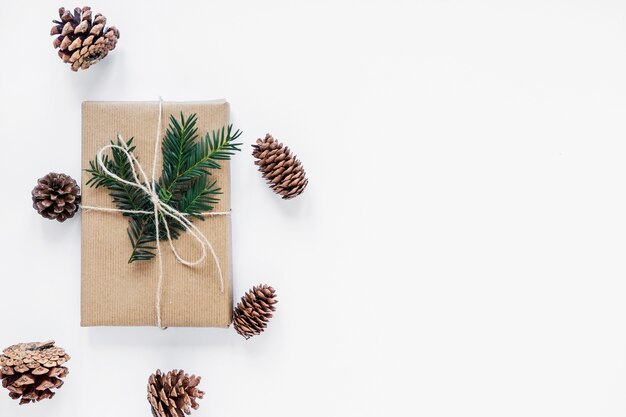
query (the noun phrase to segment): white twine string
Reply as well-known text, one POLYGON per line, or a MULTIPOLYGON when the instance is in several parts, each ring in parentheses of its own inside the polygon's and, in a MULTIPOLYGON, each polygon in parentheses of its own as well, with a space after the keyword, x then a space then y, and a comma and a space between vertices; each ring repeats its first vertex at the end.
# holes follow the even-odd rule
MULTIPOLYGON (((175 247, 167 221, 163 222, 170 248, 179 263, 189 266, 195 266, 203 262, 207 256, 207 248, 215 262, 218 271, 220 282, 220 292, 224 292, 224 281, 221 266, 218 258, 211 243, 191 221, 186 218, 187 214, 180 212, 160 199, 157 190, 156 171, 159 146, 161 138, 161 128, 163 108, 163 101, 159 96, 158 122, 152 167, 152 177, 150 181, 143 168, 134 155, 129 152, 128 145, 118 133, 118 139, 122 146, 111 144, 102 147, 97 154, 97 162, 106 175, 122 183, 141 190, 149 196, 154 206, 154 211, 129 210, 81 205, 81 209, 86 210, 135 214, 153 214, 154 218, 158 264, 158 273, 156 303, 156 319, 158 327, 163 328, 161 308, 164 277, 162 253, 159 236, 160 236, 159 225, 160 215, 171 217, 180 223, 185 229, 197 242, 201 249, 201 256, 195 260, 188 260, 182 257, 175 247), (128 181, 111 172, 106 166, 103 159, 104 152, 109 149, 116 149, 121 150, 129 161, 134 181, 128 181), (139 178, 135 166, 139 169, 143 182, 139 178)), ((230 212, 206 212, 199 215, 206 216, 213 216, 230 215, 230 212)))

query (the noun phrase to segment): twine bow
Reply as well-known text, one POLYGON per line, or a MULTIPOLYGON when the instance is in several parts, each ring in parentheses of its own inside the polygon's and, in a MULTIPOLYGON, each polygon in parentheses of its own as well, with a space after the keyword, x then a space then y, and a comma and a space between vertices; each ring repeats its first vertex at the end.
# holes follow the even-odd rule
MULTIPOLYGON (((161 138, 161 128, 163 108, 163 100, 159 97, 159 106, 157 135, 155 143, 151 180, 147 175, 135 156, 130 153, 127 144, 118 133, 119 142, 124 146, 110 144, 103 147, 97 153, 97 162, 106 175, 122 183, 140 190, 149 196, 154 208, 154 211, 129 210, 88 206, 82 205, 83 209, 99 211, 135 214, 153 214, 154 218, 158 264, 158 274, 156 304, 156 319, 158 327, 163 328, 161 313, 162 293, 164 277, 162 253, 160 241, 160 216, 169 217, 179 222, 201 247, 201 256, 195 260, 187 260, 180 255, 173 242, 167 221, 163 222, 171 251, 179 262, 190 267, 201 263, 207 258, 207 250, 211 253, 218 271, 220 283, 220 292, 224 292, 224 281, 221 266, 218 258, 211 243, 195 225, 182 213, 160 199, 157 188, 156 170, 159 146, 161 138), (130 165, 134 181, 125 180, 109 170, 104 162, 103 155, 109 149, 119 149, 126 157, 130 165), (138 175, 135 166, 140 171, 141 181, 138 175)), ((229 215, 231 212, 205 212, 200 215, 207 216, 229 215)))

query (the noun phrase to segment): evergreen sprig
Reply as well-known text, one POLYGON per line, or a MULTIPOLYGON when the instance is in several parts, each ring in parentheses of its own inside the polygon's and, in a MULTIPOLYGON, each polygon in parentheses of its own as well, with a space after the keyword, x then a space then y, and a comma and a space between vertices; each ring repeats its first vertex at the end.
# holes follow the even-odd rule
MULTIPOLYGON (((161 147, 163 162, 162 174, 156 186, 159 197, 162 201, 191 218, 204 220, 201 214, 213 210, 219 200, 219 196, 222 192, 216 181, 211 179, 211 170, 220 169, 220 161, 227 161, 240 149, 241 143, 236 142, 242 133, 238 130, 234 131, 232 125, 212 132, 199 139, 196 114, 192 114, 186 118, 181 112, 179 120, 170 115, 169 125, 164 136, 161 147)), ((86 170, 91 176, 86 184, 93 188, 107 188, 118 209, 125 210, 152 212, 154 207, 150 197, 140 189, 125 184, 117 179, 109 177, 94 158, 86 170)), ((156 255, 156 231, 154 215, 142 213, 121 213, 129 218, 128 236, 133 249, 128 262, 153 259, 156 255)), ((124 152, 117 148, 111 148, 111 156, 103 155, 103 162, 108 170, 125 180, 134 182, 131 164, 124 152)), ((172 238, 176 239, 185 228, 182 224, 168 216, 159 217, 159 240, 167 239, 165 226, 166 221, 172 238)), ((136 148, 131 137, 125 144, 118 136, 117 141, 110 144, 125 147, 132 155, 136 148)))

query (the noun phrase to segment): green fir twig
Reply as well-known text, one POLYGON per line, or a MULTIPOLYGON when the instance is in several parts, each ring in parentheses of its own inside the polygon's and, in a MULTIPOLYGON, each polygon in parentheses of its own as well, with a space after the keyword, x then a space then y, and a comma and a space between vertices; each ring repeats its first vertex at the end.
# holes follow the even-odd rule
MULTIPOLYGON (((201 214, 212 211, 219 201, 222 192, 216 180, 210 180, 211 170, 221 169, 220 162, 228 160, 237 152, 242 144, 235 141, 242 135, 239 130, 233 131, 232 125, 214 131, 199 139, 196 114, 185 117, 181 112, 179 121, 172 115, 161 145, 163 164, 162 173, 157 185, 157 191, 161 200, 192 219, 204 220, 201 214)), ((152 212, 154 208, 149 196, 143 191, 108 176, 94 158, 89 163, 89 167, 85 171, 92 176, 85 184, 93 188, 107 188, 117 208, 123 210, 152 212)), ((128 235, 133 250, 128 262, 150 260, 156 256, 156 233, 155 220, 153 214, 135 213, 121 213, 129 218, 128 235)), ((103 162, 108 170, 123 179, 134 182, 131 163, 121 149, 111 148, 111 156, 103 156, 103 162)), ((172 238, 176 239, 185 228, 182 224, 168 216, 159 216, 159 240, 167 239, 164 221, 169 228, 172 238)), ((131 137, 125 144, 119 139, 111 144, 127 148, 128 153, 133 154, 136 148, 131 137)))

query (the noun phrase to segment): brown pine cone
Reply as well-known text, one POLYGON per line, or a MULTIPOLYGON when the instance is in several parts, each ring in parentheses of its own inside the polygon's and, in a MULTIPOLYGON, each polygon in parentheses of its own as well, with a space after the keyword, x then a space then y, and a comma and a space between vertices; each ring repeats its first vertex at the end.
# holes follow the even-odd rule
POLYGON ((44 217, 50 219, 55 219, 60 222, 64 222, 65 220, 74 216, 78 209, 81 200, 80 189, 75 180, 68 175, 55 173, 51 173, 39 179, 38 183, 32 191, 32 195, 33 207, 44 217))
POLYGON ((148 399, 151 405, 152 413, 154 417, 181 417, 185 414, 190 415, 192 409, 197 410, 199 406, 195 399, 202 399, 205 393, 197 388, 201 380, 201 377, 187 374, 182 370, 173 370, 165 374, 158 370, 149 377, 148 392, 148 399))
POLYGON ((80 68, 85 70, 108 55, 115 47, 120 35, 119 30, 114 26, 105 28, 106 18, 98 12, 92 19, 92 12, 90 7, 86 6, 82 8, 76 7, 73 12, 61 7, 59 11, 60 20, 53 20, 54 25, 49 33, 53 36, 58 35, 53 42, 54 47, 59 49, 58 54, 63 61, 71 64, 71 69, 76 72, 80 68))
POLYGON ((296 156, 292 154, 288 147, 285 147, 268 133, 264 140, 258 139, 256 144, 252 145, 253 149, 252 155, 257 159, 256 164, 272 190, 284 199, 291 199, 301 194, 307 186, 308 182, 305 171, 296 156))
POLYGON ((71 358, 63 349, 55 346, 53 341, 40 343, 24 343, 15 345, 5 349, 0 357, 0 379, 2 379, 2 386, 8 390, 11 398, 16 400, 20 398, 20 405, 51 398, 56 394, 51 390, 60 388, 63 384, 62 378, 67 377, 68 368, 61 366, 71 358))
POLYGON ((235 330, 246 339, 248 339, 253 336, 261 334, 267 326, 269 320, 275 310, 275 305, 277 301, 274 288, 273 287, 264 284, 254 287, 245 294, 235 308, 233 321, 235 330))

